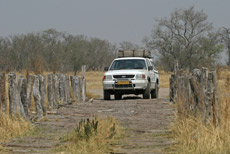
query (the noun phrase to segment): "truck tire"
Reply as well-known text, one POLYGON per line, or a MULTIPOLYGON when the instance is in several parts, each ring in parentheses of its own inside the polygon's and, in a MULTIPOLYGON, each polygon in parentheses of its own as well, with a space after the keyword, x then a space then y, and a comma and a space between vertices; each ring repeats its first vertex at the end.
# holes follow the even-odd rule
POLYGON ((103 92, 104 96, 104 100, 110 100, 110 92, 108 90, 104 90, 104 94, 103 92))
POLYGON ((147 88, 144 90, 143 95, 143 99, 150 99, 150 83, 148 83, 147 88))
POLYGON ((151 91, 151 98, 158 98, 159 92, 158 84, 155 84, 155 89, 151 91))
POLYGON ((122 99, 122 95, 120 94, 115 94, 114 97, 115 95, 115 100, 121 100, 122 99))

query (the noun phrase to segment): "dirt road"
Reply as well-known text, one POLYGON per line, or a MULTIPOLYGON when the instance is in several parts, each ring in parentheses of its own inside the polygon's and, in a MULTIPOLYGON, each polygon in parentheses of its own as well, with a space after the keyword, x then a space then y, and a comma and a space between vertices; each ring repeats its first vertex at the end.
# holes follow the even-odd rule
POLYGON ((167 137, 169 121, 173 118, 173 108, 171 108, 167 98, 168 94, 168 89, 161 89, 159 99, 146 100, 136 97, 126 97, 122 100, 117 101, 113 100, 109 101, 105 101, 101 99, 95 100, 91 103, 79 103, 77 104, 64 106, 58 109, 55 114, 49 114, 46 121, 34 123, 37 127, 38 131, 30 136, 14 140, 4 145, 6 150, 1 153, 24 154, 46 154, 51 153, 51 149, 60 144, 59 138, 69 131, 75 128, 80 120, 92 117, 96 115, 105 116, 112 116, 116 118, 126 130, 127 136, 121 143, 121 148, 116 150, 119 153, 136 154, 165 153, 165 151, 172 142, 167 137))

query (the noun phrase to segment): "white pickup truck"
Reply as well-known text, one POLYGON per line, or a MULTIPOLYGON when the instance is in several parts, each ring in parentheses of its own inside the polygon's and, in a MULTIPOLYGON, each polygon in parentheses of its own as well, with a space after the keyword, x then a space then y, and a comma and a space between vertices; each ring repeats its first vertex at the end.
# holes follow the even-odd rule
POLYGON ((110 100, 110 95, 114 95, 115 100, 116 99, 122 99, 122 95, 127 94, 133 94, 137 95, 142 94, 144 99, 149 99, 151 95, 151 98, 156 98, 158 97, 159 85, 159 76, 158 72, 154 66, 153 62, 151 58, 137 57, 121 57, 123 58, 118 58, 114 59, 110 67, 106 67, 105 70, 106 71, 103 78, 103 82, 104 100, 110 100))

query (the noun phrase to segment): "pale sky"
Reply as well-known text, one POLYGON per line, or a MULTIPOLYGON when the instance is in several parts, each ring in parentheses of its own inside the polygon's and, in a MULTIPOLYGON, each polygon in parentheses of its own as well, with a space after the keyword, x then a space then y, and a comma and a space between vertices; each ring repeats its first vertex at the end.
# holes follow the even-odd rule
POLYGON ((155 24, 154 18, 169 17, 170 13, 174 11, 175 8, 187 8, 194 5, 196 10, 200 10, 203 9, 205 13, 209 16, 208 20, 213 23, 215 28, 224 27, 230 27, 230 0, 0 0, 0 37, 4 37, 16 34, 25 34, 31 32, 38 32, 52 28, 61 31, 67 32, 74 35, 81 34, 91 37, 96 37, 107 40, 113 43, 117 43, 124 41, 129 41, 141 45, 141 41, 145 36, 149 36, 155 24))

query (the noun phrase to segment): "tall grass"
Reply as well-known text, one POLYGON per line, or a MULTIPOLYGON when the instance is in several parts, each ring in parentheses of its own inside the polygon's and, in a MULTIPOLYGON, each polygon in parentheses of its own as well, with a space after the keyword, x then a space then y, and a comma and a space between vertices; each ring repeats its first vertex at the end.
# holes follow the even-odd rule
MULTIPOLYGON (((171 137, 177 142, 170 148, 174 153, 189 154, 229 154, 230 152, 230 96, 229 81, 229 77, 225 74, 230 74, 229 70, 223 70, 218 73, 218 79, 219 100, 221 107, 221 125, 216 127, 213 123, 209 121, 205 124, 203 122, 201 117, 194 117, 189 115, 183 114, 176 114, 175 120, 170 127, 171 131, 171 137)), ((177 108, 180 109, 180 102, 178 102, 177 108)))
POLYGON ((102 86, 102 79, 104 75, 104 72, 100 71, 102 72, 98 71, 88 71, 90 72, 86 72, 85 75, 86 79, 87 89, 100 89, 104 88, 102 86))
POLYGON ((169 83, 170 85, 169 80, 170 76, 171 78, 171 73, 166 72, 162 70, 160 70, 159 73, 159 77, 160 83, 159 81, 160 85, 160 88, 169 88, 169 83))
POLYGON ((31 130, 32 130, 33 127, 32 127, 31 123, 26 121, 22 118, 20 116, 16 116, 12 117, 4 113, 1 113, 0 116, 0 142, 4 143, 5 142, 15 137, 23 135, 27 132, 31 130))
MULTIPOLYGON (((2 112, 1 106, 0 109, 0 142, 3 143, 7 142, 8 141, 13 138, 18 137, 25 134, 33 129, 32 124, 28 121, 24 120, 20 115, 17 115, 13 116, 9 115, 9 99, 8 90, 6 90, 6 111, 4 112, 2 112)), ((6 87, 4 88, 8 89, 9 85, 8 84, 8 77, 6 73, 6 87)))
POLYGON ((87 119, 87 121, 81 121, 78 125, 75 130, 71 132, 64 136, 61 140, 64 142, 62 146, 58 147, 59 148, 55 149, 61 153, 76 154, 90 154, 88 153, 97 154, 102 154, 109 153, 113 151, 112 144, 115 143, 117 137, 119 137, 121 133, 121 128, 119 124, 114 118, 109 117, 105 119, 97 118, 96 118, 92 120, 87 119))

